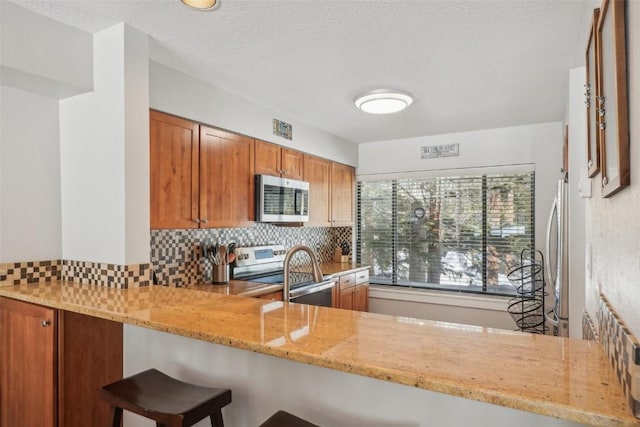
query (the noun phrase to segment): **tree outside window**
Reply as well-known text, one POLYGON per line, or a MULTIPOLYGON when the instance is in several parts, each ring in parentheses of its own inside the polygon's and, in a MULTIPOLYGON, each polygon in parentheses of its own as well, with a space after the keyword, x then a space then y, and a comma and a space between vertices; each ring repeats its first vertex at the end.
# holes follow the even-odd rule
POLYGON ((513 175, 492 175, 399 179, 383 181, 362 181, 358 183, 357 254, 361 263, 371 265, 371 283, 512 295, 513 291, 506 278, 509 271, 519 263, 522 249, 533 249, 534 221, 533 172, 513 175))

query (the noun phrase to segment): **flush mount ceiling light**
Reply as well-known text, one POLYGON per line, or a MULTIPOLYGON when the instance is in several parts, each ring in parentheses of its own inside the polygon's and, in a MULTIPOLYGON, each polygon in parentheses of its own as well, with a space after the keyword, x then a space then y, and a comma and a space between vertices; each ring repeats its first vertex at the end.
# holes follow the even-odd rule
POLYGON ((194 9, 202 11, 212 10, 218 7, 220 2, 219 0, 181 0, 184 4, 194 9))
POLYGON ((413 98, 411 94, 407 92, 397 90, 381 89, 373 90, 361 95, 354 100, 356 107, 365 112, 372 114, 389 114, 401 111, 408 107, 413 102, 413 98))

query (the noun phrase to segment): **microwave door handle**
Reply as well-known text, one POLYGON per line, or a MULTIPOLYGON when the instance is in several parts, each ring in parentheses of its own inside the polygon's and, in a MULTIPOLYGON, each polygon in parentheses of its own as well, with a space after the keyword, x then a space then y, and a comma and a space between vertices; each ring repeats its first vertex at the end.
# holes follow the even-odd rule
POLYGON ((296 189, 294 193, 294 202, 295 212, 298 216, 302 214, 303 206, 302 194, 301 190, 297 189, 296 189))
POLYGON ((300 201, 299 206, 298 214, 300 215, 304 215, 306 212, 305 213, 306 198, 306 194, 304 190, 300 189, 299 192, 300 201))

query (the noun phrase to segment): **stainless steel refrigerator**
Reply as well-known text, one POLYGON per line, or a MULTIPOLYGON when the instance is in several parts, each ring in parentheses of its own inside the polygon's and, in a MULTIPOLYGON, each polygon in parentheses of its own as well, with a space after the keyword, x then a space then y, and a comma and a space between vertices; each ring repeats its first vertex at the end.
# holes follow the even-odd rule
POLYGON ((548 287, 554 294, 553 308, 546 313, 547 320, 553 327, 554 335, 569 337, 569 280, 568 251, 568 178, 567 173, 563 171, 557 185, 557 193, 552 204, 547 225, 545 268, 548 287))

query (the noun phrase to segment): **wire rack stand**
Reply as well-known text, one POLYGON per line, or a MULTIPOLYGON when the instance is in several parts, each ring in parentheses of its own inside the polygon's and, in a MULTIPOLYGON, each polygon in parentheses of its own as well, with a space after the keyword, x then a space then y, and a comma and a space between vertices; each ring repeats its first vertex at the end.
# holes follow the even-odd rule
POLYGON ((516 291, 517 295, 508 301, 508 311, 514 320, 519 330, 525 332, 544 334, 548 331, 545 321, 545 300, 544 259, 542 254, 539 250, 525 249, 520 253, 520 264, 509 272, 507 276, 508 279, 516 291))

